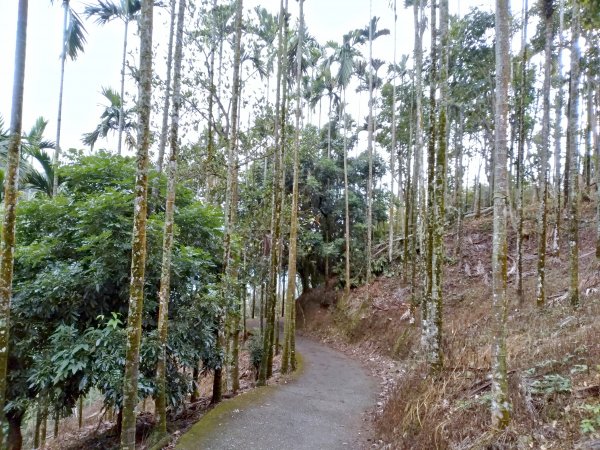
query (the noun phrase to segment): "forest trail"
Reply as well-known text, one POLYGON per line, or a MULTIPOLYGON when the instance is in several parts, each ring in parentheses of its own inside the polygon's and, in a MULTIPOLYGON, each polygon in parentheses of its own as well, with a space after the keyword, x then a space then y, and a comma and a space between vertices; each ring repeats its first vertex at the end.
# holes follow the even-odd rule
POLYGON ((363 420, 363 412, 375 402, 377 393, 376 382, 359 363, 317 342, 298 336, 297 347, 303 359, 303 368, 298 377, 286 384, 255 390, 226 401, 209 413, 182 436, 176 448, 182 450, 235 450, 244 449, 267 450, 314 450, 357 449, 365 440, 366 430, 363 420))

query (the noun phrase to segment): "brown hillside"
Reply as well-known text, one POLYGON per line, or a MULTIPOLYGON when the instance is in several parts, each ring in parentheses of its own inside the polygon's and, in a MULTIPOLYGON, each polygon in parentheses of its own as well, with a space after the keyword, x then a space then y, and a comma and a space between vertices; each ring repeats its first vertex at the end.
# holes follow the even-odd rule
MULTIPOLYGON (((600 323, 597 319, 600 308, 600 275, 595 257, 595 205, 584 201, 580 229, 580 275, 581 307, 575 311, 566 301, 569 271, 566 242, 561 242, 560 255, 547 257, 547 307, 536 308, 534 295, 537 258, 537 237, 535 233, 535 209, 527 209, 525 229, 530 230, 525 241, 524 272, 524 301, 520 305, 514 291, 514 275, 510 278, 509 294, 511 305, 509 321, 509 373, 513 419, 509 428, 502 432, 491 431, 489 410, 490 394, 491 296, 491 217, 468 220, 465 224, 464 244, 460 256, 455 258, 454 235, 450 233, 446 239, 447 261, 444 282, 444 372, 430 375, 419 351, 420 323, 411 316, 409 303, 410 289, 401 278, 380 278, 371 285, 371 302, 366 301, 366 287, 354 290, 349 300, 335 308, 326 308, 335 294, 331 289, 312 290, 300 299, 299 326, 361 354, 378 363, 384 392, 375 417, 376 447, 394 449, 583 449, 600 448, 600 323)), ((514 233, 510 238, 512 255, 515 238, 514 233)), ((509 272, 514 262, 512 256, 509 260, 509 272)))

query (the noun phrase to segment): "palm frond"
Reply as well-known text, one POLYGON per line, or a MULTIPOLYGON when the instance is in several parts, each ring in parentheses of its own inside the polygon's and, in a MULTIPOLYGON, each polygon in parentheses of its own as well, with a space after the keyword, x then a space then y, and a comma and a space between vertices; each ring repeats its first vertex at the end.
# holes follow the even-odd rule
POLYGON ((103 25, 117 18, 121 18, 121 10, 118 5, 111 1, 98 0, 96 5, 86 5, 84 12, 86 18, 90 18, 95 17, 95 23, 103 25))
POLYGON ((86 42, 86 34, 87 32, 79 15, 71 8, 69 8, 69 18, 67 30, 65 30, 65 40, 63 49, 72 60, 76 59, 79 53, 84 51, 84 46, 86 42))

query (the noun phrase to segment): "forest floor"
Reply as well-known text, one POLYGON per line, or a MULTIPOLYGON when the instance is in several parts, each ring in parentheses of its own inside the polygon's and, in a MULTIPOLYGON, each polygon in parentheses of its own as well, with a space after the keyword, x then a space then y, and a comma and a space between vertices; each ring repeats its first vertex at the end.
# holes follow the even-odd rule
POLYGON ((377 393, 375 381, 357 361, 312 340, 298 336, 297 347, 302 358, 299 373, 287 382, 274 387, 260 388, 224 402, 212 410, 179 439, 176 449, 187 450, 201 449, 206 450, 235 450, 245 448, 268 450, 291 449, 295 450, 340 449, 355 449, 370 445, 363 412, 373 404, 377 393))
POLYGON ((364 286, 353 290, 347 302, 337 302, 341 292, 330 287, 311 290, 299 299, 298 326, 308 333, 366 363, 380 382, 379 399, 371 417, 374 434, 373 447, 383 449, 547 449, 600 449, 600 267, 595 258, 596 223, 594 202, 583 202, 580 235, 579 273, 581 306, 575 310, 568 302, 569 269, 567 241, 562 240, 559 255, 547 255, 547 304, 542 309, 535 306, 535 287, 537 256, 536 212, 534 208, 526 210, 524 252, 524 294, 520 302, 514 288, 515 230, 509 227, 509 289, 510 308, 508 321, 509 383, 512 417, 511 425, 501 433, 490 428, 490 352, 492 339, 491 292, 491 262, 492 222, 491 214, 465 221, 463 244, 458 252, 455 247, 455 235, 450 229, 446 237, 446 265, 444 277, 444 371, 431 375, 419 349, 420 329, 418 313, 411 313, 410 288, 403 278, 403 264, 398 262, 393 274, 379 277, 369 288, 369 297, 364 286))

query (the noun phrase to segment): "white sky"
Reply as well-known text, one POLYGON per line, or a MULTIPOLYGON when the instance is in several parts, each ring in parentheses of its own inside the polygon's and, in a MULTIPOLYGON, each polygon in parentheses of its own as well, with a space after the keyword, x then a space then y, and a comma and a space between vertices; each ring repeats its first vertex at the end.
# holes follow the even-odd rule
MULTIPOLYGON (((123 24, 117 20, 101 28, 87 20, 87 42, 84 53, 74 62, 68 60, 66 66, 61 147, 66 148, 82 148, 81 135, 94 129, 102 111, 100 90, 103 85, 119 89, 123 30, 123 24)), ((62 15, 61 0, 50 4, 50 0, 30 0, 27 48, 23 129, 28 130, 38 116, 44 116, 49 122, 45 137, 55 140, 60 65, 59 58, 62 29, 62 15)), ((343 34, 353 29, 366 26, 370 17, 368 0, 305 0, 305 14, 308 31, 321 43, 331 40, 341 41, 343 34)), ((17 0, 0 0, 0 7, 0 86, 0 114, 8 126, 10 115, 17 8, 17 0)), ((411 52, 413 44, 413 23, 412 8, 404 11, 403 0, 398 0, 398 56, 411 52)), ((372 0, 372 14, 381 17, 379 26, 393 30, 393 14, 389 6, 389 0, 372 0)), ((450 0, 450 12, 464 14, 471 6, 480 6, 492 10, 494 0, 450 0)), ((158 46, 158 57, 162 59, 166 45, 168 28, 163 11, 162 16, 155 19, 155 42, 158 46)), ((393 46, 392 35, 378 39, 374 46, 375 57, 389 61, 393 58, 393 46)), ((279 0, 244 0, 246 10, 260 4, 275 14, 278 10, 279 0)), ((70 0, 74 9, 81 12, 85 4, 93 1, 70 0)), ((297 2, 290 0, 290 12, 296 19, 298 9, 297 2)), ((512 0, 514 13, 520 13, 520 2, 512 0)), ((131 47, 136 46, 138 39, 131 32, 130 37, 131 47)), ((131 92, 135 88, 130 81, 125 89, 131 92)), ((99 142, 98 147, 104 147, 104 143, 99 142)))

